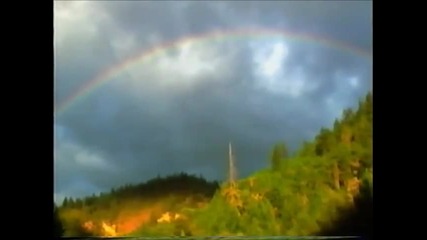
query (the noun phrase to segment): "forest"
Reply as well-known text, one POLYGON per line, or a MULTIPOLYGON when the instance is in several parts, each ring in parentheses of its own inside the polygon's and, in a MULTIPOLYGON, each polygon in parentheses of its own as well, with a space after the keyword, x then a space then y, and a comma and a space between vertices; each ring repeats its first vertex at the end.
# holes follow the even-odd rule
POLYGON ((163 177, 158 177, 141 184, 124 186, 107 192, 82 198, 65 198, 61 205, 54 206, 55 236, 214 236, 271 236, 275 235, 298 236, 322 235, 361 236, 372 237, 372 184, 373 178, 372 133, 372 92, 358 102, 357 108, 344 110, 341 117, 335 120, 332 127, 320 129, 316 137, 310 141, 304 142, 296 152, 291 155, 285 142, 279 142, 271 148, 271 155, 266 157, 266 168, 257 171, 245 178, 222 182, 209 182, 202 177, 181 173, 163 177))

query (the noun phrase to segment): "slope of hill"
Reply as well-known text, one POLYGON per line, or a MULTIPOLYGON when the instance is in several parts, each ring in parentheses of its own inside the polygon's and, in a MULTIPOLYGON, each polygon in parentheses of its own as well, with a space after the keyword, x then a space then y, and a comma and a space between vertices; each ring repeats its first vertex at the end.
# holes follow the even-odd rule
POLYGON ((161 216, 167 212, 177 212, 184 208, 195 208, 207 202, 212 196, 218 187, 218 182, 209 182, 202 178, 183 173, 164 177, 159 177, 137 185, 128 185, 117 189, 113 189, 108 193, 103 193, 98 196, 94 195, 83 199, 65 199, 62 205, 59 209, 59 213, 65 228, 65 236, 115 236, 124 235, 134 230, 144 224, 152 223, 156 223, 161 216))
POLYGON ((214 197, 209 205, 193 216, 198 229, 203 229, 203 234, 210 235, 289 235, 287 236, 321 234, 334 231, 332 230, 342 216, 361 204, 364 210, 370 207, 368 199, 363 203, 359 200, 369 198, 372 189, 372 94, 368 93, 356 111, 349 109, 345 110, 341 119, 336 120, 332 129, 322 129, 313 141, 305 143, 295 156, 288 158, 285 144, 277 144, 273 149, 271 157, 271 168, 262 170, 245 179, 241 179, 236 185, 230 185, 224 184, 214 197))
POLYGON ((368 93, 356 110, 348 109, 344 111, 341 119, 336 120, 332 129, 322 128, 313 141, 305 143, 294 156, 289 157, 284 143, 274 146, 269 160, 271 166, 235 183, 223 183, 219 189, 217 184, 183 174, 163 179, 158 178, 141 185, 123 187, 108 194, 76 201, 71 206, 68 199, 60 209, 67 235, 101 234, 134 236, 247 235, 302 235, 333 234, 352 235, 369 234, 372 228, 372 94, 368 93))

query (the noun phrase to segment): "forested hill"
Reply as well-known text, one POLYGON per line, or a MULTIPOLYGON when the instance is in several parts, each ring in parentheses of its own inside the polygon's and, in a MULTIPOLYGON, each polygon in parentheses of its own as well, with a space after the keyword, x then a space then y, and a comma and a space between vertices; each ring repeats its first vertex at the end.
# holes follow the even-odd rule
POLYGON ((58 211, 63 223, 65 229, 64 236, 78 236, 105 235, 105 227, 115 225, 120 227, 120 232, 109 233, 108 236, 114 236, 120 233, 123 234, 130 232, 140 225, 158 219, 165 211, 177 211, 184 207, 197 207, 208 201, 213 195, 219 186, 218 182, 210 182, 203 178, 183 173, 162 177, 159 176, 146 182, 134 185, 130 184, 117 189, 113 189, 107 193, 103 193, 82 198, 65 198, 58 211))
POLYGON ((215 181, 210 182, 199 176, 190 175, 185 173, 180 173, 162 177, 159 176, 155 178, 139 184, 130 184, 114 189, 114 188, 109 192, 90 196, 83 198, 65 198, 62 204, 62 207, 76 208, 80 208, 84 206, 103 205, 113 201, 120 201, 128 199, 140 199, 149 200, 163 197, 171 194, 186 195, 197 194, 208 197, 212 196, 215 191, 218 187, 219 183, 215 181))
MULTIPOLYGON (((304 144, 294 156, 288 156, 285 143, 274 145, 270 158, 270 167, 256 172, 246 179, 242 179, 234 184, 224 184, 211 201, 207 207, 195 213, 191 216, 192 221, 180 226, 185 226, 185 232, 197 235, 286 235, 290 236, 301 235, 336 234, 353 235, 370 235, 372 230, 372 95, 370 92, 360 101, 357 109, 346 109, 341 118, 335 121, 333 128, 329 129, 321 129, 318 135, 311 141, 304 144)), ((138 234, 147 234, 142 231, 138 234)))
POLYGON ((114 226, 114 234, 132 236, 211 235, 286 235, 290 236, 301 235, 370 235, 372 227, 372 95, 368 93, 359 103, 358 109, 346 109, 340 119, 336 120, 332 128, 323 128, 313 140, 305 143, 293 156, 289 156, 285 142, 273 146, 268 161, 269 167, 258 171, 246 178, 230 183, 223 183, 218 190, 218 183, 210 183, 200 178, 189 177, 185 174, 177 175, 167 180, 156 179, 141 185, 124 187, 99 196, 65 203, 59 212, 67 234, 88 234, 86 229, 92 229, 92 233, 107 235, 108 227, 114 226), (94 219, 104 224, 103 228, 95 230, 94 219), (125 211, 140 212, 140 219, 125 211), (170 217, 169 212, 173 212, 175 217, 170 217))

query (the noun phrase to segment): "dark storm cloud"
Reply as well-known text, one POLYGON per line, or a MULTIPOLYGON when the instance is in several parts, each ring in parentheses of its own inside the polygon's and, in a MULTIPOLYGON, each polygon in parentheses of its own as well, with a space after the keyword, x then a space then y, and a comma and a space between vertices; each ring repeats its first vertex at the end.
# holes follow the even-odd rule
POLYGON ((251 1, 247 2, 241 1, 234 1, 226 3, 229 7, 247 17, 243 17, 247 22, 254 18, 258 24, 270 26, 276 22, 283 22, 284 27, 297 31, 306 31, 314 34, 318 34, 341 40, 366 48, 372 48, 372 1, 251 1))
MULTIPOLYGON (((189 77, 179 77, 177 72, 156 73, 154 68, 139 76, 142 80, 130 89, 126 88, 130 74, 125 74, 86 97, 56 118, 57 135, 55 147, 56 181, 56 194, 61 195, 80 195, 111 188, 125 183, 142 181, 156 176, 182 171, 201 174, 211 179, 223 179, 226 175, 228 142, 232 142, 236 151, 239 173, 244 176, 268 164, 267 157, 273 143, 285 140, 293 150, 303 141, 312 138, 320 127, 330 125, 344 107, 352 106, 372 87, 371 62, 350 54, 316 45, 289 43, 289 55, 283 67, 291 72, 300 66, 308 84, 317 84, 317 88, 298 97, 275 94, 254 84, 258 79, 253 73, 253 53, 243 42, 237 42, 226 48, 219 48, 219 54, 228 57, 227 66, 219 68, 212 74, 203 74, 182 90, 177 90, 189 77), (159 91, 153 86, 166 78, 174 79, 159 91), (357 88, 352 88, 349 82, 351 77, 359 77, 357 88), (332 99, 336 106, 328 108, 327 99, 332 99)), ((100 21, 97 33, 90 38, 77 31, 72 38, 62 38, 56 49, 56 83, 58 99, 64 99, 74 89, 108 67, 123 60, 120 51, 114 46, 128 47, 126 54, 148 46, 147 39, 154 34, 167 40, 215 28, 242 27, 258 25, 277 28, 281 26, 295 30, 305 31, 343 41, 370 51, 372 45, 371 2, 321 2, 317 1, 301 2, 238 2, 141 2, 94 2, 90 8, 107 16, 105 22, 100 21), (125 36, 135 36, 133 44, 125 44, 125 36)), ((215 59, 207 59, 213 64, 215 59)))

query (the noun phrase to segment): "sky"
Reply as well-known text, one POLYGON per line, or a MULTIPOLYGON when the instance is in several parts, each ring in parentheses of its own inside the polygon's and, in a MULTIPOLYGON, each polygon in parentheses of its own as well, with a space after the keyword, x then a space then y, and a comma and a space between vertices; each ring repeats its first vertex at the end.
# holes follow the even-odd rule
POLYGON ((366 1, 157 1, 56 1, 54 5, 54 80, 55 87, 54 198, 59 203, 65 196, 82 197, 130 183, 139 183, 154 177, 180 172, 201 175, 210 180, 225 180, 227 169, 228 142, 232 142, 239 177, 245 177, 257 170, 268 166, 268 156, 274 143, 284 141, 291 150, 296 150, 303 141, 312 139, 322 127, 330 127, 335 119, 340 117, 343 109, 357 106, 358 101, 372 88, 372 1, 366 1), (87 88, 94 80, 101 84, 87 88), (218 33, 216 38, 208 37, 211 32, 218 33))

